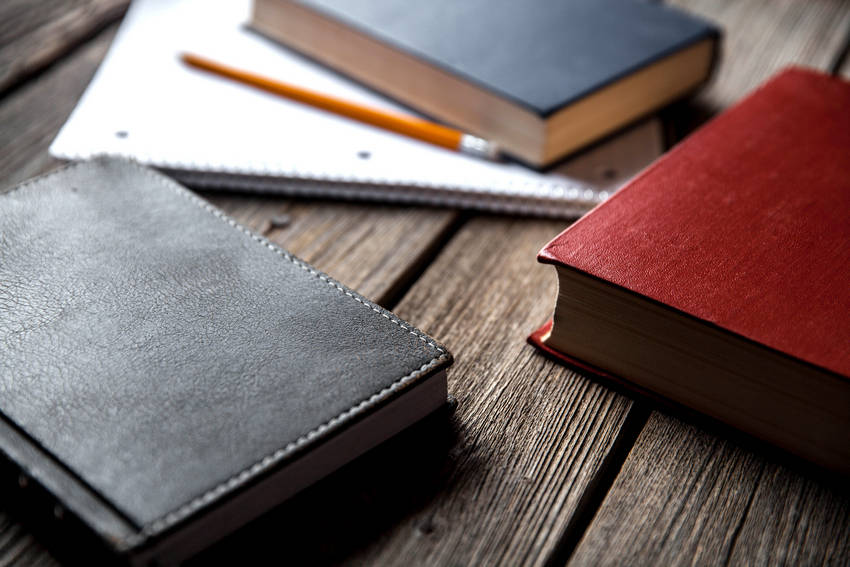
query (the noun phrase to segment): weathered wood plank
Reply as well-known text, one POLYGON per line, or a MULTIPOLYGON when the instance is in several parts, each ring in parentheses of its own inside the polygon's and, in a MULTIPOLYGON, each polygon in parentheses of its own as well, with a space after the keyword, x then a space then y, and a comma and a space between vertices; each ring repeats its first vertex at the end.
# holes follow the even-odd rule
POLYGON ((850 563, 850 499, 845 482, 821 482, 770 462, 766 462, 751 504, 734 541, 729 563, 738 565, 751 564, 846 565, 850 563))
POLYGON ((715 79, 696 99, 717 111, 731 105, 773 73, 787 65, 798 64, 823 69, 827 69, 834 55, 841 47, 850 25, 850 13, 845 2, 838 0, 819 0, 801 3, 794 0, 756 0, 715 2, 710 0, 673 0, 669 3, 719 23, 725 31, 721 60, 715 79))
POLYGON ((639 437, 612 489, 569 563, 583 565, 655 564, 662 565, 698 564, 702 565, 847 564, 850 558, 850 499, 845 490, 808 476, 738 444, 663 414, 654 413, 639 437))
POLYGON ((539 355, 524 339, 530 330, 548 317, 554 295, 556 281, 552 270, 536 265, 535 252, 563 227, 563 222, 478 216, 464 226, 397 307, 398 313, 443 340, 458 358, 449 375, 449 391, 460 401, 454 417, 457 435, 431 500, 390 527, 379 539, 348 558, 362 564, 541 564, 553 551, 579 508, 588 488, 602 471, 631 410, 630 401, 539 355))
POLYGON ((795 0, 722 0, 670 0, 669 3, 718 23, 725 31, 719 67, 711 84, 692 100, 678 105, 672 118, 676 121, 677 136, 681 138, 713 115, 737 101, 772 74, 787 65, 798 64, 823 69, 827 69, 850 27, 850 10, 842 0, 819 0, 799 3, 795 0))
POLYGON ((34 2, 26 0, 8 0, 0 4, 0 92, 4 92, 21 80, 46 67, 81 42, 120 17, 128 6, 130 0, 54 0, 34 2))
POLYGON ((55 558, 45 549, 41 543, 29 533, 27 529, 22 526, 3 512, 0 512, 0 565, 40 565, 51 566, 59 564, 55 558))
MULTIPOLYGON (((726 434, 711 433, 655 411, 569 562, 578 565, 619 564, 775 564, 845 564, 850 562, 850 548, 845 534, 850 533, 850 498, 830 482, 785 464, 781 457, 729 441, 726 434)), ((682 0, 688 8, 721 22, 727 30, 726 57, 716 83, 699 99, 711 110, 730 104, 784 64, 795 63, 826 69, 850 27, 850 10, 840 2, 809 3, 752 1, 728 3, 682 0)))
POLYGON ((64 122, 70 114, 106 52, 118 26, 112 26, 69 58, 59 63, 47 73, 27 84, 0 102, 0 182, 4 188, 58 166, 60 162, 47 155, 47 148, 64 122))

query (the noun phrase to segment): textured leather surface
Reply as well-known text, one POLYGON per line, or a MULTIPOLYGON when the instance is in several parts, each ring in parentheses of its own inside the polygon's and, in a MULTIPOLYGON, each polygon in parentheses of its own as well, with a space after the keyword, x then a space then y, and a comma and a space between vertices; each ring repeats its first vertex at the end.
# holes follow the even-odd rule
POLYGON ((850 111, 850 83, 811 70, 793 69, 787 70, 677 146, 610 199, 550 242, 539 254, 540 261, 570 266, 645 296, 777 350, 848 377, 850 373, 850 281, 850 111))
POLYGON ((399 2, 395 0, 298 0, 303 4, 324 12, 377 38, 502 95, 539 114, 546 115, 664 56, 718 33, 712 25, 677 10, 651 2, 628 0, 535 0, 530 2, 511 0, 434 0, 415 2, 399 2))
POLYGON ((427 337, 303 263, 249 233, 168 179, 127 161, 99 160, 70 167, 0 196, 0 408, 5 415, 148 534, 215 501, 264 468, 309 444, 448 364, 451 356, 427 337))

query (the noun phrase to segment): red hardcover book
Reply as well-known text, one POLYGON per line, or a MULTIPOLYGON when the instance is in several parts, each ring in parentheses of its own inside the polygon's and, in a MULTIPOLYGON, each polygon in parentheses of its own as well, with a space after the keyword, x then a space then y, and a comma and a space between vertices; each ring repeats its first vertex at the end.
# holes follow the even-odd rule
POLYGON ((792 68, 778 75, 670 151, 612 197, 554 239, 539 253, 538 260, 558 267, 560 287, 554 319, 531 336, 530 341, 566 361, 648 391, 711 416, 831 469, 850 472, 850 83, 814 71, 792 68))

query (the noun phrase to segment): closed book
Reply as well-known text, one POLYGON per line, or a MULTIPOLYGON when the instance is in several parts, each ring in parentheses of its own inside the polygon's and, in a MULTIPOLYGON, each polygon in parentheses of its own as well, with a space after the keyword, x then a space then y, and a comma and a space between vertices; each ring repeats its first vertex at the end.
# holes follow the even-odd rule
POLYGON ((125 160, 101 159, 72 165, 0 194, 0 445, 5 470, 35 511, 47 499, 48 518, 97 536, 108 555, 139 564, 178 562, 446 403, 445 370, 452 360, 448 351, 419 330, 263 238, 255 235, 168 178, 125 160))
POLYGON ((610 199, 554 239, 540 252, 539 261, 557 266, 560 284, 553 322, 531 336, 531 342, 586 369, 618 379, 708 415, 819 464, 846 473, 850 470, 850 241, 850 83, 810 70, 794 68, 784 71, 671 150, 610 199))
POLYGON ((634 0, 544 0, 524 2, 482 0, 410 2, 386 0, 255 0, 252 24, 257 30, 419 111, 496 142, 507 152, 532 166, 545 166, 700 86, 709 77, 719 41, 719 29, 702 20, 661 4, 634 0))

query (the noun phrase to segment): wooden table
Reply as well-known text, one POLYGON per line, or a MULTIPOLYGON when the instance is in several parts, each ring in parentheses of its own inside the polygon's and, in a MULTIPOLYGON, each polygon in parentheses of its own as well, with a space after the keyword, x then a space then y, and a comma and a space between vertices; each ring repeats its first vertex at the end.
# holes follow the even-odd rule
MULTIPOLYGON (((432 209, 214 193, 203 194, 234 217, 445 342, 458 359, 449 376, 449 391, 459 400, 455 412, 433 418, 365 456, 197 558, 198 564, 217 559, 307 563, 410 564, 780 564, 850 564, 850 496, 844 484, 750 441, 666 412, 547 360, 524 342, 526 335, 550 316, 557 287, 553 268, 537 265, 534 255, 566 222, 432 209), (284 214, 288 223, 271 222, 284 214)), ((850 27, 850 5, 839 0, 744 0, 738 1, 676 0, 687 9, 719 22, 726 30, 722 62, 712 85, 691 101, 680 104, 576 158, 569 166, 571 173, 597 184, 618 184, 710 115, 734 102, 778 68, 793 62, 824 69, 834 65, 850 77, 850 63, 840 54, 850 27)), ((0 10, 0 184, 4 187, 59 165, 45 151, 103 58, 127 4, 122 0, 29 1, 7 0, 0 10)), ((0 563, 56 563, 62 557, 0 505, 0 563)))

